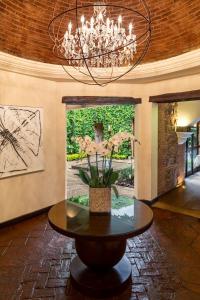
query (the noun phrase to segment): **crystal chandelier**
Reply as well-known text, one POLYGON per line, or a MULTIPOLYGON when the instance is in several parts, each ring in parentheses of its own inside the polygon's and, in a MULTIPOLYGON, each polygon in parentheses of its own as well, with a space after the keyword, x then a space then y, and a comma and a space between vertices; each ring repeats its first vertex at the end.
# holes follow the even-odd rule
POLYGON ((71 21, 69 22, 67 31, 65 33, 62 45, 63 49, 62 49, 64 57, 69 61, 69 65, 77 65, 80 67, 84 67, 84 60, 82 60, 82 55, 86 59, 91 58, 88 62, 89 67, 105 68, 110 67, 118 67, 128 65, 130 66, 133 57, 136 52, 136 37, 132 23, 130 23, 127 29, 122 26, 122 15, 118 15, 117 24, 114 19, 110 20, 106 13, 106 6, 101 6, 101 3, 96 3, 97 6, 94 6, 94 13, 89 22, 82 14, 81 18, 81 27, 77 27, 73 35, 72 32, 72 28, 74 27, 71 21), (82 47, 79 47, 79 39, 82 47), (101 54, 105 53, 105 48, 107 54, 103 55, 101 54))
POLYGON ((78 81, 91 85, 98 85, 103 86, 120 78, 129 72, 140 63, 147 51, 149 46, 151 34, 151 23, 149 10, 144 0, 137 0, 143 5, 144 13, 138 11, 134 9, 102 2, 96 2, 93 4, 78 5, 78 1, 76 0, 76 6, 55 16, 51 21, 48 28, 49 34, 54 43, 53 52, 55 56, 65 61, 65 64, 62 63, 63 68, 69 76, 78 81), (138 28, 142 26, 145 28, 137 34, 135 31, 135 23, 139 23, 138 28), (127 24, 127 15, 129 15, 129 21, 127 24), (117 10, 121 13, 116 14, 117 10), (123 22, 125 18, 126 22, 123 22))

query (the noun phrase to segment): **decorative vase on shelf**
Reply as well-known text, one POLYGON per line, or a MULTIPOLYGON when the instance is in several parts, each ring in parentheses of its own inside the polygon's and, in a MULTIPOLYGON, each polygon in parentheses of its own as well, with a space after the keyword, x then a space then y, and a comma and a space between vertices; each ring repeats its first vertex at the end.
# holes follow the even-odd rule
POLYGON ((111 188, 108 187, 104 188, 91 188, 90 186, 89 191, 89 209, 91 213, 110 213, 111 211, 111 188))

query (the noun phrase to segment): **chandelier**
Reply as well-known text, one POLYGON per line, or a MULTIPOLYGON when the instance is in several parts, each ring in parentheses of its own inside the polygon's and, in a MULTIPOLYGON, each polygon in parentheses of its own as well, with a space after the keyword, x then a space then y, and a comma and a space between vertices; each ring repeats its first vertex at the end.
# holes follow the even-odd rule
POLYGON ((74 8, 69 9, 60 13, 52 19, 48 27, 49 34, 54 43, 53 50, 53 54, 64 62, 62 66, 66 73, 72 78, 78 81, 91 85, 98 85, 103 86, 120 78, 129 72, 139 64, 147 52, 149 46, 151 34, 151 23, 149 10, 144 0, 138 0, 144 11, 144 13, 132 8, 101 2, 94 2, 94 4, 87 4, 79 6, 77 0, 74 8))

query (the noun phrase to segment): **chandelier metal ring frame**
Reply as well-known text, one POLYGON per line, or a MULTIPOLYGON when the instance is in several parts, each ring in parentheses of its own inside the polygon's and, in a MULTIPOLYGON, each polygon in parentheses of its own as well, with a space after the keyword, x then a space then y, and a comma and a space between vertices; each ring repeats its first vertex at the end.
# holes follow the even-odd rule
POLYGON ((87 5, 78 6, 78 1, 76 0, 76 6, 60 13, 51 20, 48 26, 48 30, 50 38, 54 42, 53 51, 54 56, 71 64, 66 66, 67 65, 61 64, 64 70, 70 77, 76 81, 89 85, 95 85, 104 86, 121 78, 133 70, 143 59, 148 51, 151 39, 151 21, 150 12, 145 0, 140 0, 145 8, 146 16, 142 13, 134 9, 118 5, 108 4, 100 2, 100 3, 89 4, 87 5), (135 39, 112 50, 107 50, 108 45, 104 49, 105 52, 101 52, 96 54, 90 55, 85 55, 82 42, 78 19, 78 11, 87 8, 94 7, 101 7, 105 8, 109 7, 128 11, 133 13, 140 17, 145 21, 146 25, 146 29, 138 38, 136 35, 135 39), (113 65, 112 67, 110 76, 101 76, 94 74, 97 69, 98 68, 90 67, 88 62, 94 59, 110 55, 126 48, 134 43, 138 45, 138 41, 142 44, 146 42, 143 50, 141 54, 131 66, 121 74, 113 77, 113 65), (81 52, 81 56, 77 57, 67 58, 63 53, 63 45, 64 37, 61 35, 60 37, 60 31, 63 20, 69 13, 75 11, 76 31, 78 39, 79 47, 81 52), (80 73, 85 76, 94 81, 90 83, 88 79, 85 81, 76 77, 70 73, 67 69, 68 67, 72 67, 80 73), (55 22, 59 20, 61 17, 60 21, 55 34, 55 22), (82 62, 82 68, 79 68, 74 64, 78 62, 82 62), (82 69, 86 68, 87 72, 82 69))

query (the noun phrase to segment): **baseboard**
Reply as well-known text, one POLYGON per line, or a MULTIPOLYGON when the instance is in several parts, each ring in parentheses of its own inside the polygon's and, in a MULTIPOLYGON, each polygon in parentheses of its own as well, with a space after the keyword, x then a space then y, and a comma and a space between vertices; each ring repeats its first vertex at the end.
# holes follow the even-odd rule
POLYGON ((151 200, 139 200, 141 201, 146 204, 146 205, 151 206, 157 201, 159 197, 157 197, 151 200))
POLYGON ((26 214, 10 220, 6 221, 2 223, 0 223, 0 228, 6 227, 26 220, 39 215, 45 213, 49 211, 49 210, 52 206, 53 205, 46 207, 36 211, 26 214))
POLYGON ((155 198, 150 201, 146 200, 142 200, 144 203, 150 206, 151 206, 156 203, 156 202, 160 200, 161 197, 166 195, 172 191, 176 189, 177 189, 185 183, 183 182, 178 186, 176 186, 170 190, 165 192, 164 193, 159 195, 155 198))

